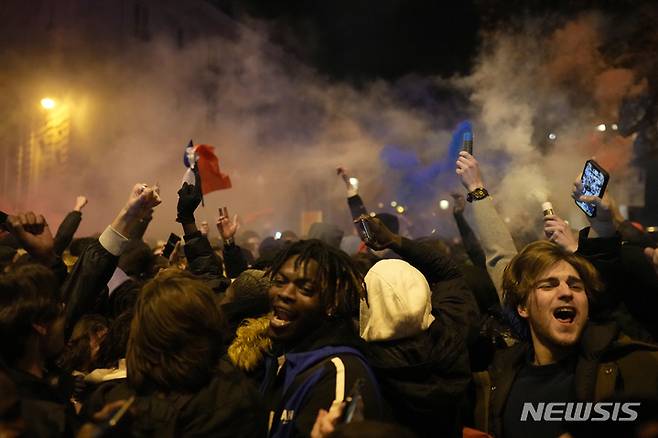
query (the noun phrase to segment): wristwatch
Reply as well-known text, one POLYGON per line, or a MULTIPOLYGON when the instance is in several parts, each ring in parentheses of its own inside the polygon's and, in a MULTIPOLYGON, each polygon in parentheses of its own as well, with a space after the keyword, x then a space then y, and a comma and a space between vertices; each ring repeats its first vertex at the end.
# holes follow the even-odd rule
POLYGON ((475 200, 481 200, 489 196, 488 192, 485 188, 479 187, 472 191, 467 194, 467 196, 466 200, 470 203, 474 201, 475 200))

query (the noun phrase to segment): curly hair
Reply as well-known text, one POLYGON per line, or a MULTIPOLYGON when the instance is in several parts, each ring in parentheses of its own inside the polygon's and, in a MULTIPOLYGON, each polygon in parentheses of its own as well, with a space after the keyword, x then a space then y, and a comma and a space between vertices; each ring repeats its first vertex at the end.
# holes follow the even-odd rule
POLYGON ((267 273, 271 279, 280 271, 286 261, 297 255, 294 266, 296 270, 301 266, 308 269, 308 262, 312 260, 318 264, 317 276, 320 287, 320 301, 324 309, 332 308, 336 317, 349 317, 355 315, 358 311, 359 298, 365 298, 365 292, 364 277, 347 254, 316 239, 308 239, 295 242, 285 247, 276 257, 267 273))

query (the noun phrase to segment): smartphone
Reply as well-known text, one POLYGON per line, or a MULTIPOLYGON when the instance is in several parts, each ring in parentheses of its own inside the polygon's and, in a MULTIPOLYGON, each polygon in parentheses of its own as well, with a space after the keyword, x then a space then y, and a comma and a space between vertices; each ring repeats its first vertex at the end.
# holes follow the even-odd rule
MULTIPOLYGON (((582 174, 581 180, 583 188, 582 194, 594 196, 602 198, 605 192, 610 176, 600 165, 593 160, 588 160, 585 164, 582 174)), ((596 206, 580 201, 576 200, 575 202, 588 217, 596 217, 596 206)))
POLYGON ((473 136, 472 132, 463 132, 462 139, 462 151, 465 151, 472 155, 473 153, 473 136))
POLYGON ((364 384, 364 378, 358 378, 355 382, 350 392, 350 395, 346 399, 347 405, 346 405, 342 415, 341 422, 345 424, 352 422, 356 418, 363 417, 363 401, 361 392, 364 384))
POLYGON ((163 249, 162 256, 168 259, 173 251, 176 245, 181 239, 180 237, 173 233, 171 233, 167 242, 163 249))
POLYGON ((374 241, 374 237, 371 230, 367 219, 363 218, 359 218, 354 222, 357 224, 359 232, 363 241, 367 243, 374 241))

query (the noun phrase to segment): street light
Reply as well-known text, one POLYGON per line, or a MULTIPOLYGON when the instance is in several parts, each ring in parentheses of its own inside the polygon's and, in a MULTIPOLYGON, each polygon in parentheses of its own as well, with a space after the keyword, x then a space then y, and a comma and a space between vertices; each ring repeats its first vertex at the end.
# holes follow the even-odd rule
POLYGON ((55 100, 51 98, 46 97, 42 99, 41 99, 40 103, 43 108, 48 110, 53 109, 56 105, 56 104, 55 100))

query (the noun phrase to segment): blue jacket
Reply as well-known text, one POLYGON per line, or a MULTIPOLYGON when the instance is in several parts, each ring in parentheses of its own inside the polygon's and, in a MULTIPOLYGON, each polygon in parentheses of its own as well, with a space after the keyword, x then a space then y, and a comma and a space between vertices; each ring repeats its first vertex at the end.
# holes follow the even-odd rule
POLYGON ((270 411, 269 436, 279 438, 309 435, 319 409, 328 410, 334 400, 342 401, 348 396, 354 382, 359 378, 363 378, 365 382, 362 393, 364 401, 364 417, 370 419, 380 419, 382 407, 380 395, 375 378, 363 355, 355 348, 343 346, 326 346, 305 352, 290 353, 283 356, 283 364, 279 370, 279 358, 269 356, 266 361, 266 373, 261 388, 270 411))

